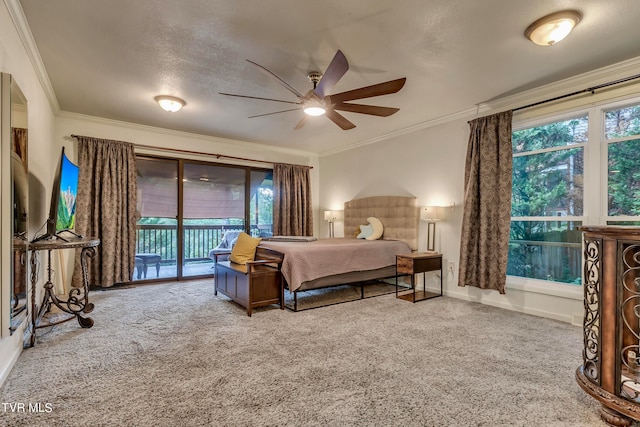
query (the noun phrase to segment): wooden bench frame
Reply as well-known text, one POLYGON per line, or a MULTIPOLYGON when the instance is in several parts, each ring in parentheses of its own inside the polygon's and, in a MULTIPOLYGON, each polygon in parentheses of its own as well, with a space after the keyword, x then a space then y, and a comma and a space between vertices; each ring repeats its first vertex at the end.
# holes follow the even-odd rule
POLYGON ((228 297, 246 309, 248 316, 252 315, 253 308, 279 304, 281 309, 284 310, 284 284, 281 273, 282 258, 264 256, 253 261, 249 261, 246 265, 238 264, 228 261, 218 261, 218 256, 228 255, 232 252, 214 253, 215 283, 214 294, 220 293, 228 297))

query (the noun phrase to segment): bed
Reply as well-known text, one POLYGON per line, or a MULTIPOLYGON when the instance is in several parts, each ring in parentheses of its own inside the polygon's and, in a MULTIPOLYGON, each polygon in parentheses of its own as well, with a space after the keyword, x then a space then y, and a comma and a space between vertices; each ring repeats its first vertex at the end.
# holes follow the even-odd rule
POLYGON ((417 249, 418 241, 419 210, 416 197, 394 196, 376 196, 347 201, 344 206, 344 238, 310 239, 302 238, 298 241, 290 241, 295 239, 282 238, 264 239, 258 248, 258 255, 277 255, 283 259, 282 272, 289 291, 294 293, 294 310, 297 310, 297 293, 305 291, 341 285, 395 277, 396 255, 409 253, 417 249), (368 223, 368 217, 375 217, 382 222, 384 229, 381 239, 375 240, 355 239, 357 227, 368 223))

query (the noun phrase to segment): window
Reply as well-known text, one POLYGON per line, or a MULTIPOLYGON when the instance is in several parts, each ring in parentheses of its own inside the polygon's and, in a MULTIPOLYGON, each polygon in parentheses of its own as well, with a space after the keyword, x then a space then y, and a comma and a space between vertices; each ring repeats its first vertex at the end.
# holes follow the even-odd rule
POLYGON ((516 276, 569 283, 580 283, 581 273, 581 254, 580 233, 575 229, 582 223, 584 186, 584 152, 588 134, 588 115, 577 117, 520 130, 513 133, 512 215, 507 274, 516 276))
POLYGON ((581 233, 576 229, 583 224, 640 225, 640 105, 636 102, 633 106, 615 107, 611 104, 592 108, 585 112, 550 120, 515 130, 512 136, 513 159, 512 212, 507 275, 577 285, 581 285, 581 233), (586 157, 590 158, 588 171, 584 170, 586 157))
POLYGON ((636 217, 640 216, 640 161, 640 105, 605 112, 605 139, 608 148, 607 169, 607 209, 608 217, 607 224, 614 225, 640 225, 636 217))

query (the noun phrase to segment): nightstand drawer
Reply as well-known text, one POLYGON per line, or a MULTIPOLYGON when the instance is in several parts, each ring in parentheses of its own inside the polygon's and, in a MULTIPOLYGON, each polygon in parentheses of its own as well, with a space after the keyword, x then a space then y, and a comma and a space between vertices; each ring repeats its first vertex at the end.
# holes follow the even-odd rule
POLYGON ((398 273, 407 274, 412 274, 430 271, 441 270, 442 256, 420 258, 414 257, 397 256, 397 269, 398 273))

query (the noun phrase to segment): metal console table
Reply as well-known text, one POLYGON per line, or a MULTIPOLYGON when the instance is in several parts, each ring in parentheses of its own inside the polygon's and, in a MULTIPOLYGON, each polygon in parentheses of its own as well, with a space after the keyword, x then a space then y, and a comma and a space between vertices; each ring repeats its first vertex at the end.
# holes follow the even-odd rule
POLYGON ((61 239, 45 240, 29 243, 29 249, 31 253, 31 319, 30 346, 34 347, 36 339, 36 329, 52 326, 76 318, 82 328, 91 328, 95 322, 90 318, 81 316, 84 313, 90 313, 94 308, 94 304, 89 302, 89 281, 87 269, 87 260, 94 257, 96 253, 96 248, 100 243, 100 239, 90 238, 80 238, 67 241, 61 239), (51 255, 53 250, 70 249, 81 249, 81 260, 83 287, 71 288, 65 301, 58 298, 53 289, 51 255), (37 255, 38 251, 47 251, 47 280, 44 286, 44 295, 42 303, 36 313, 36 302, 37 264, 37 255), (41 322, 45 313, 49 312, 53 305, 63 312, 61 318, 43 323, 41 322))

